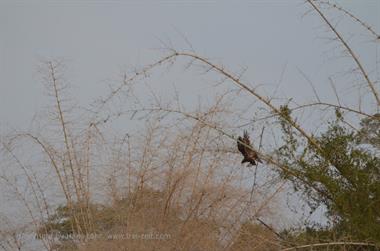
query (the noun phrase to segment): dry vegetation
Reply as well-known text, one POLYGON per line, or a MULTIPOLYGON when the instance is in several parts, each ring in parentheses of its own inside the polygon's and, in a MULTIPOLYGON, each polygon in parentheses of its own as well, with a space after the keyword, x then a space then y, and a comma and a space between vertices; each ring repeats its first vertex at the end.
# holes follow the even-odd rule
MULTIPOLYGON (((0 247, 6 250, 31 250, 27 242, 48 250, 218 250, 289 250, 304 243, 289 239, 278 233, 280 228, 275 224, 280 214, 278 195, 284 196, 289 187, 290 176, 318 195, 326 193, 322 188, 291 169, 277 154, 276 150, 281 144, 281 121, 285 121, 287 125, 295 131, 304 144, 309 144, 318 152, 324 152, 314 133, 318 130, 305 125, 304 113, 308 114, 312 108, 317 117, 332 116, 337 108, 347 113, 346 123, 355 127, 356 116, 374 118, 380 104, 376 81, 372 81, 361 62, 339 32, 332 26, 315 1, 308 1, 313 10, 326 22, 355 63, 368 91, 376 106, 368 109, 343 105, 338 94, 336 104, 321 101, 317 93, 315 102, 299 105, 292 99, 279 99, 261 94, 260 89, 243 81, 242 77, 192 51, 178 51, 170 48, 166 57, 133 73, 130 78, 126 73, 122 83, 84 112, 72 104, 61 63, 48 61, 42 66, 43 80, 54 104, 36 121, 34 128, 26 132, 13 132, 1 138, 2 170, 0 178, 2 185, 8 187, 10 206, 22 208, 21 221, 9 218, 1 218, 0 247), (153 98, 151 102, 145 103, 136 90, 143 82, 153 79, 154 73, 165 67, 185 66, 185 70, 209 74, 221 80, 214 86, 217 93, 207 105, 201 102, 194 108, 184 107, 179 94, 166 101, 147 88, 142 91, 153 98), (258 167, 262 170, 240 165, 241 157, 236 148, 236 136, 241 134, 244 129, 249 129, 253 139, 254 147, 266 164, 258 167), (122 132, 110 133, 110 125, 124 119, 129 122, 138 121, 136 130, 127 124, 128 133, 122 132)), ((375 31, 344 9, 328 2, 320 2, 345 13, 356 22, 362 25, 378 38, 375 31)), ((347 247, 347 242, 337 242, 314 248, 320 250, 329 246, 334 250, 347 247)), ((356 247, 376 248, 367 243, 351 244, 356 247)), ((304 248, 311 248, 310 243, 306 243, 304 248)))

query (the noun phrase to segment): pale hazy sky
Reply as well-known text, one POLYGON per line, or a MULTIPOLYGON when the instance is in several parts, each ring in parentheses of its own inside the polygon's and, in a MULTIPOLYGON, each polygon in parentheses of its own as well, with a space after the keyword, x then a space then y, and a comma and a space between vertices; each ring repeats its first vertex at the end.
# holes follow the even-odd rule
MULTIPOLYGON (((163 46, 160 41, 169 41, 177 48, 188 48, 183 38, 184 35, 199 54, 223 63, 235 69, 242 66, 248 67, 247 78, 258 83, 273 83, 279 81, 282 70, 287 66, 282 85, 287 93, 309 91, 297 68, 308 74, 323 94, 325 86, 318 87, 318 83, 327 80, 321 76, 328 76, 332 64, 336 65, 330 54, 334 54, 334 46, 322 39, 331 35, 324 27, 320 19, 315 13, 303 16, 310 7, 299 0, 257 1, 96 1, 10 1, 0 0, 0 127, 24 127, 36 111, 47 104, 37 70, 40 60, 56 58, 65 60, 68 70, 67 77, 75 87, 75 96, 84 102, 89 102, 106 91, 107 80, 117 77, 120 72, 136 65, 144 65, 160 57, 163 53, 155 49, 163 46)), ((366 1, 339 1, 340 4, 371 25, 375 30, 380 31, 380 0, 368 0, 366 1)), ((363 56, 375 62, 376 44, 368 41, 369 35, 363 30, 359 34, 359 49, 363 56)), ((339 27, 349 35, 359 30, 355 23, 345 22, 339 27)), ((337 13, 334 22, 338 22, 343 14, 337 13)), ((377 65, 373 64, 369 70, 376 70, 377 65)), ((172 88, 163 84, 161 88, 172 88)))

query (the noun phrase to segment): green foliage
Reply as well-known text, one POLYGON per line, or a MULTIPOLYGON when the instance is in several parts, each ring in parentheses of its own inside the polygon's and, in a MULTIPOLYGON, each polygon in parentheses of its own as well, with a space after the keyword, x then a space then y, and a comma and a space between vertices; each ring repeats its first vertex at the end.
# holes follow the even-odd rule
POLYGON ((127 197, 116 201, 111 205, 106 205, 94 204, 84 205, 76 204, 70 207, 66 206, 60 206, 56 209, 54 214, 40 227, 37 236, 56 233, 64 237, 68 235, 96 233, 110 233, 114 229, 127 225, 128 219, 131 215, 141 211, 144 211, 145 215, 150 213, 145 211, 148 210, 153 216, 155 211, 156 213, 162 205, 162 201, 163 193, 161 192, 145 189, 146 190, 133 192, 127 197))
POLYGON ((342 114, 337 111, 335 120, 330 122, 326 131, 315 139, 321 147, 320 150, 308 143, 304 143, 300 138, 295 137, 292 129, 282 119, 281 123, 284 135, 284 145, 278 149, 277 153, 285 164, 304 179, 308 184, 298 179, 289 178, 293 183, 296 189, 304 189, 309 204, 313 209, 324 203, 327 208, 327 215, 333 222, 332 230, 337 238, 344 238, 348 237, 358 240, 367 240, 380 242, 380 160, 373 148, 379 148, 380 123, 377 116, 363 120, 361 124, 362 127, 358 133, 344 126, 342 114))
POLYGON ((311 226, 309 226, 302 230, 303 231, 298 231, 294 229, 289 229, 283 230, 280 234, 284 240, 288 243, 292 245, 296 245, 298 246, 307 244, 312 243, 325 243, 330 242, 330 241, 335 239, 335 233, 332 231, 327 227, 322 227, 315 225, 311 226))
POLYGON ((327 251, 325 250, 334 251, 359 251, 363 250, 368 251, 378 251, 380 247, 374 243, 364 242, 357 242, 353 241, 349 238, 344 238, 340 237, 338 241, 337 239, 336 232, 332 231, 329 227, 322 227, 318 225, 314 225, 316 226, 306 227, 303 231, 299 231, 292 229, 287 229, 280 233, 285 244, 290 248, 295 248, 291 250, 300 250, 327 251))
MULTIPOLYGON (((47 234, 55 234, 59 237, 60 236, 66 236, 74 234, 82 234, 86 233, 89 229, 89 223, 90 217, 102 214, 107 209, 99 205, 94 204, 86 205, 76 204, 69 207, 66 205, 60 206, 56 209, 54 214, 49 217, 45 223, 41 226, 37 232, 37 236, 40 237, 47 234)), ((99 227, 107 224, 107 219, 103 219, 102 221, 97 221, 99 224, 98 229, 99 227)))
POLYGON ((70 209, 66 206, 58 207, 55 212, 41 227, 36 235, 42 239, 44 235, 57 237, 59 241, 55 241, 56 250, 62 251, 93 250, 105 250, 104 246, 112 250, 128 250, 153 250, 147 247, 157 244, 161 245, 162 250, 171 250, 167 247, 175 245, 182 238, 195 250, 208 250, 203 247, 214 247, 209 250, 216 250, 220 245, 217 238, 220 227, 213 219, 197 217, 185 218, 187 208, 174 207, 169 205, 167 199, 168 192, 156 190, 149 188, 142 188, 129 193, 126 197, 115 200, 112 204, 107 205, 91 204, 86 207, 85 206, 75 205, 70 209), (170 238, 161 240, 151 239, 150 240, 125 238, 127 234, 147 234, 149 233, 156 233, 169 234, 170 238), (192 239, 201 240, 201 243, 197 243, 192 239), (78 238, 83 238, 83 242, 78 242, 78 238), (140 244, 143 248, 136 248, 140 244), (190 233, 187 238, 185 233, 190 233))
POLYGON ((380 148, 380 114, 375 114, 373 118, 366 118, 362 120, 361 125, 362 127, 358 134, 358 139, 359 139, 361 143, 367 143, 372 145, 377 148, 380 148))

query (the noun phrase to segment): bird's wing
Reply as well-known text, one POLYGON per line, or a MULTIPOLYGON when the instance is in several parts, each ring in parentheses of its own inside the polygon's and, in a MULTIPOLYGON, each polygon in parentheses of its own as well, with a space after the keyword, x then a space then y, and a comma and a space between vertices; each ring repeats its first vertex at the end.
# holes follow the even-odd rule
POLYGON ((247 145, 251 146, 251 145, 248 133, 247 131, 244 131, 244 137, 243 142, 247 145))
MULTIPOLYGON (((261 163, 262 163, 262 162, 258 156, 257 152, 250 148, 246 147, 245 146, 245 151, 249 159, 252 159, 257 161, 261 163)), ((249 136, 247 132, 248 131, 244 131, 244 137, 243 142, 247 145, 252 146, 250 142, 249 136)))
POLYGON ((238 142, 237 143, 239 151, 246 157, 248 154, 250 150, 248 146, 250 146, 250 142, 249 137, 247 131, 244 131, 244 133, 243 138, 239 136, 238 138, 238 142))
POLYGON ((245 143, 243 138, 239 136, 238 139, 237 143, 238 149, 245 157, 246 154, 246 148, 241 142, 245 143))

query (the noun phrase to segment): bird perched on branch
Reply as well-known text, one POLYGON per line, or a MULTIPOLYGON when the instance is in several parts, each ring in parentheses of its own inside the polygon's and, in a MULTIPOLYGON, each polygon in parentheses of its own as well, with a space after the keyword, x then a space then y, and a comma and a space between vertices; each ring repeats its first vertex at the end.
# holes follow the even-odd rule
POLYGON ((252 165, 257 165, 257 162, 263 163, 262 162, 258 156, 257 152, 253 150, 250 141, 247 131, 244 131, 244 135, 243 138, 239 136, 237 141, 237 145, 238 149, 242 154, 244 158, 243 159, 241 163, 243 164, 247 162, 248 162, 252 165))

